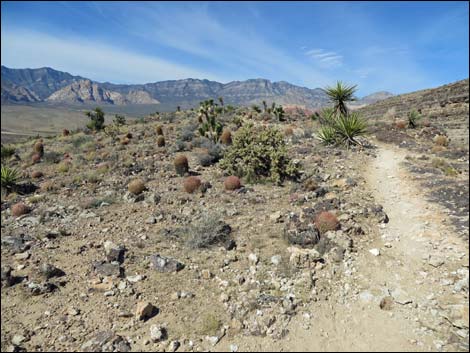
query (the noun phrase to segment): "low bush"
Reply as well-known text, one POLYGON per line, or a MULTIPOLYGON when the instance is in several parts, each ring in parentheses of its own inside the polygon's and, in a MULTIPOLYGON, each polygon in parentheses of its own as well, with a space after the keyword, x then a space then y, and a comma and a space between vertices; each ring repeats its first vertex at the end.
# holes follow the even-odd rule
POLYGON ((256 128, 251 124, 247 124, 238 130, 234 136, 232 145, 228 148, 223 158, 220 163, 221 168, 229 174, 244 178, 249 182, 256 182, 264 180, 268 180, 276 183, 280 183, 287 178, 297 178, 299 172, 298 168, 291 160, 288 155, 286 145, 282 133, 277 129, 265 127, 256 128))

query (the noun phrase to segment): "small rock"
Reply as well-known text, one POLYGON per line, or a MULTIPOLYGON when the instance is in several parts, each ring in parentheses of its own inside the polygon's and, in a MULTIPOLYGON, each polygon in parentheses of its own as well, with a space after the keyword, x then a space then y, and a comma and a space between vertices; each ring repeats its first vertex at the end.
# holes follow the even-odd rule
POLYGON ((168 351, 171 352, 175 352, 180 346, 181 345, 179 341, 175 340, 173 341, 171 341, 168 346, 168 351))
POLYGON ((140 281, 144 279, 145 278, 141 275, 136 275, 134 276, 128 276, 126 277, 127 281, 132 282, 130 283, 135 283, 140 281))
POLYGON ((184 268, 184 264, 174 259, 166 257, 161 256, 158 254, 150 256, 150 260, 153 266, 157 271, 162 272, 177 272, 183 269, 184 268))
POLYGON ((229 251, 234 249, 236 246, 236 242, 232 239, 227 240, 224 244, 224 248, 229 251))
POLYGON ((107 261, 112 262, 116 261, 120 263, 122 263, 124 259, 124 255, 125 249, 123 246, 119 246, 115 244, 110 241, 105 241, 104 244, 105 256, 106 254, 107 261))
POLYGON ((18 346, 20 346, 26 339, 26 337, 22 335, 14 335, 11 341, 12 344, 18 346))
POLYGON ((430 256, 428 263, 432 266, 437 268, 444 264, 444 261, 442 259, 435 256, 430 256))
POLYGON ((215 346, 220 340, 221 339, 217 336, 206 336, 206 340, 213 346, 215 346))
POLYGON ((40 268, 40 271, 45 278, 48 279, 52 278, 53 277, 59 277, 65 275, 65 272, 54 266, 50 264, 42 264, 40 268))
POLYGON ((269 216, 270 220, 272 221, 279 222, 282 218, 282 213, 279 211, 277 211, 275 212, 269 216))
POLYGON ((98 274, 105 276, 111 276, 120 277, 122 274, 122 270, 118 262, 107 263, 107 262, 102 261, 100 262, 96 262, 92 263, 93 270, 98 274))
POLYGON ((238 350, 238 346, 235 344, 230 344, 230 352, 237 352, 238 350))
POLYGON ((382 310, 391 310, 393 305, 393 297, 389 296, 387 296, 381 299, 379 306, 382 310))
POLYGON ((157 219, 155 217, 151 216, 147 218, 145 222, 147 224, 155 224, 157 223, 157 219))
POLYGON ((155 307, 155 306, 148 302, 139 302, 137 305, 136 311, 135 315, 138 320, 144 320, 144 321, 154 316, 158 313, 158 308, 155 307))
POLYGON ((206 270, 202 270, 201 273, 202 278, 207 279, 207 280, 212 278, 212 274, 209 270, 205 269, 206 270))
POLYGON ((259 261, 259 259, 257 255, 253 253, 252 253, 250 254, 249 254, 248 258, 249 262, 253 264, 254 265, 256 265, 259 261))
POLYGON ((282 257, 279 255, 275 255, 271 257, 271 263, 275 265, 279 265, 281 263, 282 257))
POLYGON ((152 325, 150 328, 150 337, 153 342, 158 342, 162 341, 167 338, 165 337, 167 336, 165 328, 159 325, 152 325))
POLYGON ((376 248, 372 248, 374 249, 370 249, 369 252, 374 256, 379 256, 380 254, 380 250, 376 248))

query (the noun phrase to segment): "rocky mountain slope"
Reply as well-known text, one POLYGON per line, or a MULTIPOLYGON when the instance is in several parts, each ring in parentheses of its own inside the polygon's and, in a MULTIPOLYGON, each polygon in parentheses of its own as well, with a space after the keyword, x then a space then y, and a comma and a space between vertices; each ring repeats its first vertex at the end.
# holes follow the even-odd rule
MULTIPOLYGON (((12 69, 1 65, 1 71, 2 102, 11 91, 10 89, 12 85, 21 87, 26 89, 41 100, 45 99, 58 90, 76 81, 83 79, 81 76, 74 76, 68 73, 55 70, 47 67, 35 69, 12 69)), ((13 100, 5 99, 7 101, 15 101, 13 100)), ((30 102, 34 102, 36 100, 29 100, 30 102)))
POLYGON ((160 102, 152 98, 148 92, 141 90, 131 90, 126 94, 121 94, 121 93, 104 89, 97 83, 85 79, 83 80, 77 81, 55 92, 45 100, 48 102, 69 103, 101 103, 121 105, 124 104, 157 104, 160 102))
MULTIPOLYGON (((99 103, 119 105, 128 104, 154 104, 163 103, 176 105, 191 106, 197 105, 201 100, 223 97, 226 104, 243 105, 261 104, 263 100, 285 105, 295 105, 310 108, 319 108, 328 104, 328 98, 320 88, 311 89, 294 85, 284 81, 274 82, 264 79, 251 79, 244 81, 235 81, 224 84, 213 81, 197 79, 191 79, 175 80, 133 85, 114 84, 107 82, 101 83, 48 68, 34 69, 10 69, 2 66, 2 103, 9 103, 45 101, 51 103, 69 104, 86 103, 99 103), (17 86, 26 89, 31 94, 19 94, 13 87, 17 86)), ((374 94, 356 102, 360 106, 371 103, 392 95, 387 92, 374 94)))

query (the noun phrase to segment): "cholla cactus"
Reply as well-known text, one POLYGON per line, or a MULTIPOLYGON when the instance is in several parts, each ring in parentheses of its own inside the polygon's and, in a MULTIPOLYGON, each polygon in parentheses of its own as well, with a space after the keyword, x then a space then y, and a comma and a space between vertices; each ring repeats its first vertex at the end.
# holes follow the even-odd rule
POLYGON ((216 106, 211 98, 211 100, 207 100, 200 103, 199 112, 199 121, 201 125, 198 130, 201 136, 204 136, 217 143, 222 132, 222 124, 216 120, 217 115, 216 106))

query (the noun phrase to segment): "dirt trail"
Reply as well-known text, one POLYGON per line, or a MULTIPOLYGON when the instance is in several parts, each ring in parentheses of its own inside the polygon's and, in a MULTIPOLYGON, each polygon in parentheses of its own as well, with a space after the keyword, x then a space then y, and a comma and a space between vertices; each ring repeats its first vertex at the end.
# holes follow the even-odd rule
MULTIPOLYGON (((390 146, 380 145, 377 156, 365 170, 364 175, 368 186, 376 201, 382 205, 390 220, 388 224, 380 228, 380 233, 364 249, 359 249, 354 260, 355 274, 344 278, 343 287, 337 290, 347 294, 331 298, 328 303, 316 303, 312 305, 312 316, 310 328, 303 327, 301 318, 291 322, 289 341, 272 347, 278 350, 300 351, 420 351, 449 350, 462 347, 462 336, 457 344, 451 337, 453 327, 446 318, 450 315, 444 310, 448 305, 468 308, 468 299, 458 293, 453 293, 447 284, 442 284, 442 276, 465 266, 468 262, 468 246, 441 223, 446 216, 438 206, 427 202, 422 191, 415 185, 400 164, 407 152, 390 146), (378 304, 386 296, 392 299, 391 310, 382 310, 378 304), (373 248, 380 249, 380 256, 374 256, 368 251, 373 248), (432 259, 442 260, 437 269, 431 265, 432 259), (448 346, 453 342, 457 346, 448 346)), ((267 347, 258 347, 264 351, 267 347)))

